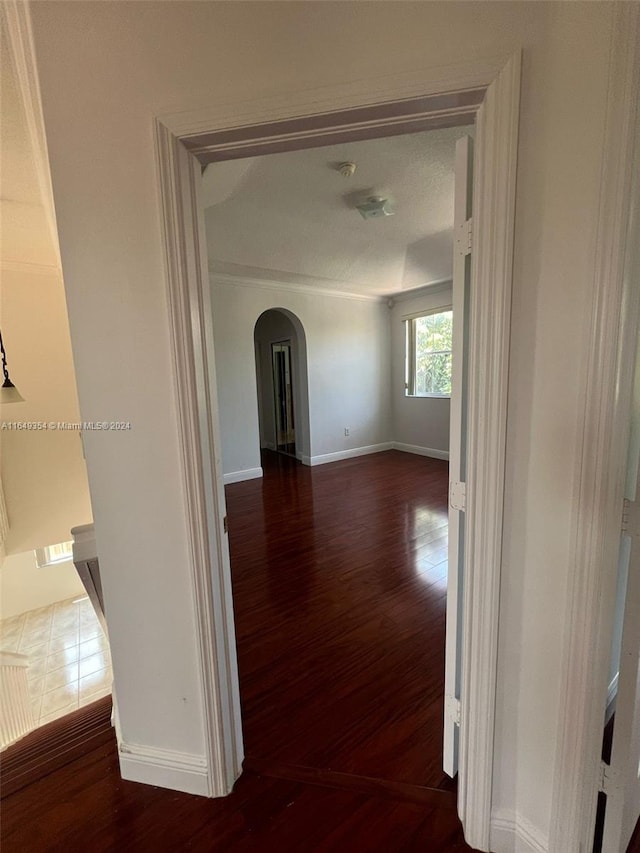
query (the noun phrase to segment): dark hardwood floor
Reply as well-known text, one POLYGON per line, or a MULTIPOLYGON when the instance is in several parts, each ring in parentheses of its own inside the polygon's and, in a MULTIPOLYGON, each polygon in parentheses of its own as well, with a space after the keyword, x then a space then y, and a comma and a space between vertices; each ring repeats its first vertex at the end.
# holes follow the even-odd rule
MULTIPOLYGON (((120 780, 115 739, 102 718, 103 733, 109 734, 108 740, 61 765, 4 798, 2 803, 1 846, 3 853, 42 853, 50 851, 69 853, 165 853, 187 850, 197 853, 258 851, 264 853, 309 853, 314 850, 329 853, 414 853, 445 851, 472 852, 464 842, 455 811, 428 804, 418 805, 352 791, 264 777, 245 771, 230 796, 216 801, 120 780)), ((54 741, 71 715, 46 726, 54 741)), ((10 748, 19 754, 21 745, 10 748)))
POLYGON ((448 463, 393 451, 311 468, 266 450, 263 457, 264 477, 226 487, 245 747, 248 765, 263 771, 300 779, 299 767, 378 780, 390 784, 452 789, 442 770, 442 741, 446 572, 448 463))
POLYGON ((24 739, 3 755, 6 768, 1 828, 3 853, 39 853, 43 851, 226 851, 368 853, 473 851, 465 844, 455 808, 455 788, 441 771, 446 543, 447 465, 443 462, 391 452, 310 469, 283 457, 265 457, 266 478, 227 487, 246 758, 244 772, 229 798, 211 800, 123 781, 119 776, 115 741, 104 705, 75 713, 24 739), (81 750, 77 735, 89 726, 92 733, 81 750))

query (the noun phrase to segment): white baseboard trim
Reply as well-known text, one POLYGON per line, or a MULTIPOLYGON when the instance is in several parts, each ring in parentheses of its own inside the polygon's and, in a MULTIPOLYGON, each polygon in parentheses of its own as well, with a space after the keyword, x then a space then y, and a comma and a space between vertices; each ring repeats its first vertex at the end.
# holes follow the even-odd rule
POLYGON ((449 460, 449 451, 446 451, 396 442, 392 442, 393 449, 401 451, 443 460, 449 460))
POLYGON ((549 849, 549 839, 536 827, 523 817, 512 812, 504 810, 497 810, 492 813, 490 824, 490 848, 493 853, 547 853, 549 849))
POLYGON ((236 483, 247 480, 259 478, 263 477, 263 471, 262 467, 253 468, 224 474, 224 484, 236 483))
POLYGON ((208 768, 205 760, 202 756, 121 742, 119 746, 119 759, 122 779, 197 795, 211 797, 211 789, 208 768))
POLYGON ((301 461, 305 464, 313 466, 320 465, 355 457, 386 451, 392 449, 392 442, 386 442, 379 444, 366 446, 309 457, 303 457, 301 461), (304 461, 309 458, 309 461, 304 461))
POLYGON ((605 716, 605 725, 609 722, 615 710, 618 687, 619 672, 614 677, 611 681, 608 688, 606 709, 605 716))

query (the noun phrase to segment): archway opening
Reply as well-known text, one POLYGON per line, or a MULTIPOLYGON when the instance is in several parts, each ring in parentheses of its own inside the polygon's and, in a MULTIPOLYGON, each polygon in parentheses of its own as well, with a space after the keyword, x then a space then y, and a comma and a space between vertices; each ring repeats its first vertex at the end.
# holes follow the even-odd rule
POLYGON ((260 450, 273 451, 307 462, 310 456, 309 417, 307 371, 306 338, 302 324, 296 315, 284 308, 274 308, 264 311, 258 318, 254 327, 254 338, 260 450))

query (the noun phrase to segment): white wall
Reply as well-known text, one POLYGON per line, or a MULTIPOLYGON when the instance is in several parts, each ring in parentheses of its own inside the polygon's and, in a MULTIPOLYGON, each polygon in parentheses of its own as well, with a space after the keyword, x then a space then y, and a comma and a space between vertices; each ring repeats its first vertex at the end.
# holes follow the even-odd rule
MULTIPOLYGON (((131 418, 135 428, 126 435, 90 436, 86 449, 111 633, 114 669, 124 736, 135 743, 203 755, 204 747, 190 569, 172 376, 152 121, 153 115, 386 76, 523 50, 522 108, 518 163, 502 599, 500 610, 494 805, 497 814, 527 820, 544 850, 549 828, 559 707, 560 666, 570 558, 571 513, 577 481, 588 334, 586 317, 593 290, 594 253, 613 4, 513 2, 454 3, 226 3, 36 2, 32 9, 82 413, 85 418, 131 418)), ((327 418, 338 412, 340 429, 349 413, 328 399, 327 418)), ((333 424, 322 423, 329 438, 333 424)))
MULTIPOLYGON (((25 402, 0 406, 0 415, 3 422, 76 422, 80 419, 63 283, 58 273, 33 271, 26 269, 3 269, 1 311, 2 326, 10 373, 25 402)), ((0 434, 2 480, 10 526, 5 547, 7 554, 16 554, 71 539, 70 531, 73 526, 92 522, 92 515, 86 469, 79 432, 54 430, 23 430, 1 429, 0 434)))
POLYGON ((72 560, 41 568, 37 567, 33 550, 6 557, 0 569, 0 619, 5 619, 35 609, 68 599, 87 595, 72 560))
POLYGON ((405 393, 405 366, 406 332, 405 320, 421 311, 428 312, 435 309, 451 307, 452 294, 451 287, 438 287, 422 292, 412 298, 407 298, 408 294, 396 299, 390 312, 391 338, 391 392, 393 421, 392 432, 394 442, 423 450, 447 456, 449 449, 450 398, 407 397, 405 393))
MULTIPOLYGON (((272 307, 290 310, 301 321, 306 338, 310 435, 310 450, 306 454, 303 442, 300 449, 306 461, 313 463, 325 455, 385 443, 391 439, 389 387, 389 340, 388 307, 382 302, 259 287, 214 282, 212 297, 217 382, 219 394, 224 474, 254 469, 260 465, 258 412, 254 352, 254 327, 261 314, 272 307), (350 428, 350 435, 345 438, 344 427, 350 428)), ((304 406, 300 403, 298 407, 299 416, 304 416, 304 406)))

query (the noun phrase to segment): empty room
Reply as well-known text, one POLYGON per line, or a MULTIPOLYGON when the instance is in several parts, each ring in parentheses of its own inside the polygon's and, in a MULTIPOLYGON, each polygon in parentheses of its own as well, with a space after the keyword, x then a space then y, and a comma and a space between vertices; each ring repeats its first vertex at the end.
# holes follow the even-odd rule
POLYGON ((246 768, 283 778, 321 778, 329 784, 365 790, 372 784, 421 803, 432 788, 451 791, 453 783, 443 770, 443 744, 449 464, 452 364, 454 216, 456 142, 474 130, 468 126, 447 128, 212 163, 204 171, 203 186, 223 464, 228 523, 246 768))

